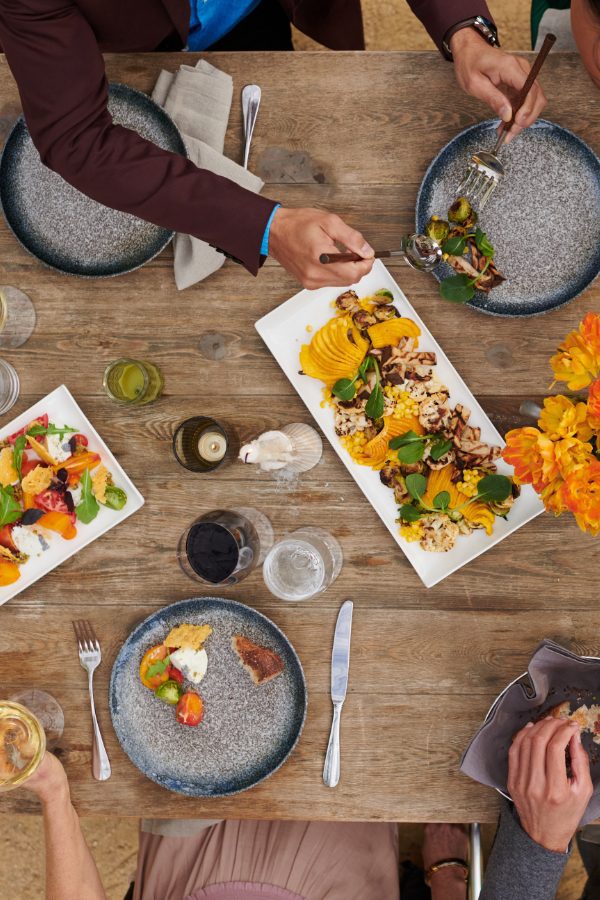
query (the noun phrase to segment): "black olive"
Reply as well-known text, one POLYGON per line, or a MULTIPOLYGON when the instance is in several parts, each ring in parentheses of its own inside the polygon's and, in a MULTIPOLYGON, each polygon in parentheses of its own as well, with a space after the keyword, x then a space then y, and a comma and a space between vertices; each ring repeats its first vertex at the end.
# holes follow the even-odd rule
POLYGON ((32 525, 36 523, 44 514, 43 510, 31 508, 25 511, 20 522, 24 525, 32 525))
POLYGON ((64 499, 69 512, 73 512, 75 508, 73 499, 71 494, 68 490, 64 494, 64 499))
POLYGON ((60 468, 56 473, 58 480, 62 482, 66 482, 68 479, 68 471, 64 468, 60 468))
POLYGON ((76 441, 75 436, 72 436, 69 440, 68 442, 71 450, 71 453, 74 453, 76 449, 76 441))

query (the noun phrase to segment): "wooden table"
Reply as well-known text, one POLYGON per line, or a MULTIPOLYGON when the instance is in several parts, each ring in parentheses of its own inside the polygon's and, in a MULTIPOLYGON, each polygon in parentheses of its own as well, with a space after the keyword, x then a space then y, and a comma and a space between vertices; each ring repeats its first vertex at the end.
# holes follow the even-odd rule
MULTIPOLYGON (((320 465, 292 491, 235 464, 207 478, 180 469, 171 452, 171 438, 178 422, 199 411, 233 423, 244 438, 309 415, 253 329, 254 321, 298 290, 294 280, 270 260, 256 281, 231 262, 206 282, 180 294, 175 290, 170 249, 143 269, 121 278, 92 281, 64 277, 39 265, 0 225, 0 280, 30 292, 38 313, 38 328, 24 348, 4 354, 19 370, 23 392, 10 418, 64 381, 147 499, 144 509, 0 609, 0 695, 31 685, 47 688, 57 696, 67 715, 62 751, 77 809, 84 814, 274 818, 489 821, 497 814, 496 794, 458 774, 458 758, 497 693, 522 670, 538 642, 546 636, 590 654, 600 652, 597 547, 566 518, 541 517, 430 591, 425 589, 329 446, 320 465), (178 567, 174 550, 185 525, 203 510, 234 505, 254 505, 269 514, 277 535, 301 524, 320 524, 341 540, 346 561, 340 578, 326 594, 303 605, 285 604, 268 595, 258 571, 226 595, 255 606, 285 630, 305 664, 310 710, 303 736, 291 760, 269 780, 243 795, 206 802, 172 795, 144 778, 121 751, 111 727, 107 704, 109 672, 118 649, 135 624, 162 605, 199 593, 178 567), (323 787, 321 775, 330 722, 329 661, 337 609, 345 597, 355 598, 355 614, 349 692, 342 724, 342 780, 336 791, 323 787), (156 360, 167 379, 164 398, 148 407, 125 412, 105 399, 101 385, 105 363, 123 354, 156 360), (91 730, 85 677, 76 655, 71 619, 91 618, 103 645, 104 660, 96 679, 97 706, 114 769, 110 782, 99 784, 91 777, 91 730)), ((225 152, 239 160, 241 132, 239 89, 249 81, 261 84, 263 95, 250 164, 267 182, 265 193, 291 205, 316 205, 336 210, 379 247, 392 246, 413 224, 416 191, 431 157, 458 131, 488 115, 483 106, 464 97, 454 85, 451 67, 433 54, 379 53, 213 54, 210 59, 235 77, 235 99, 225 152)), ((599 284, 568 306, 542 318, 501 320, 439 301, 433 280, 404 268, 395 271, 405 292, 502 432, 517 423, 521 400, 541 397, 549 380, 548 358, 564 335, 591 309, 600 310, 599 284)), ((600 153, 600 102, 577 57, 556 53, 548 62, 543 81, 552 89, 547 117, 575 131, 600 153)), ((160 68, 175 69, 183 56, 151 54, 107 58, 109 77, 150 92, 160 68)), ((0 126, 6 131, 20 111, 16 88, 3 59, 0 63, 0 126)), ((0 811, 35 811, 37 807, 24 791, 2 796, 0 811)))

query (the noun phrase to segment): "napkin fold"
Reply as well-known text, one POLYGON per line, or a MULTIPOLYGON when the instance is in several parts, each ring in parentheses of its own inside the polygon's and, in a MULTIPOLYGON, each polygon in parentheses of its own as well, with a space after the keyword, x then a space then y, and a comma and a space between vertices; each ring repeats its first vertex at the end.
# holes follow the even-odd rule
MULTIPOLYGON (((233 96, 233 82, 231 76, 213 66, 205 60, 200 60, 196 66, 182 65, 176 73, 161 70, 151 98, 166 110, 180 130, 190 159, 195 165, 236 182, 243 187, 258 193, 265 184, 261 179, 223 155, 224 144, 233 96)), ((219 269, 225 261, 225 256, 207 243, 189 235, 177 234, 174 239, 174 271, 177 288, 182 290, 204 279, 219 269)))
MULTIPOLYGON (((526 723, 546 710, 567 700, 571 702, 573 709, 584 704, 600 703, 600 658, 582 657, 546 638, 538 647, 531 658, 526 672, 506 687, 493 704, 482 725, 475 734, 461 759, 460 770, 473 779, 498 790, 507 797, 508 753, 513 737, 526 723)), ((592 742, 590 735, 582 735, 584 746, 589 753, 594 792, 582 820, 583 826, 600 817, 600 746, 592 742)))

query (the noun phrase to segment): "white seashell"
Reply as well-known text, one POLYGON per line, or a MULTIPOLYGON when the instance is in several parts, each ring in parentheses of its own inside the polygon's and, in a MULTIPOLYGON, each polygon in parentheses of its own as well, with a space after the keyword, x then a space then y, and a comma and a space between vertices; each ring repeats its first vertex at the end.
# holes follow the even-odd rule
POLYGON ((239 457, 244 463, 257 464, 262 471, 273 471, 287 467, 293 459, 293 444, 291 438, 282 431, 267 431, 254 440, 242 447, 239 453, 239 457))
POLYGON ((312 426, 302 423, 292 423, 281 428, 282 432, 291 440, 293 448, 291 460, 286 467, 286 471, 298 473, 308 471, 318 464, 321 458, 323 449, 322 440, 318 432, 312 426))

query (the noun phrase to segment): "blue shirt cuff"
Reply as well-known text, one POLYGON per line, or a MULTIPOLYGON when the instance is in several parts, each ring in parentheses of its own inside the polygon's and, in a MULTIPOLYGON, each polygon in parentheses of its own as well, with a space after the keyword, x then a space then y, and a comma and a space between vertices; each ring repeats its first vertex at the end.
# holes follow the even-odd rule
POLYGON ((264 256, 268 256, 269 252, 269 235, 272 222, 274 216, 277 210, 280 208, 281 204, 277 204, 273 209, 267 222, 262 240, 260 251, 260 254, 264 256))

